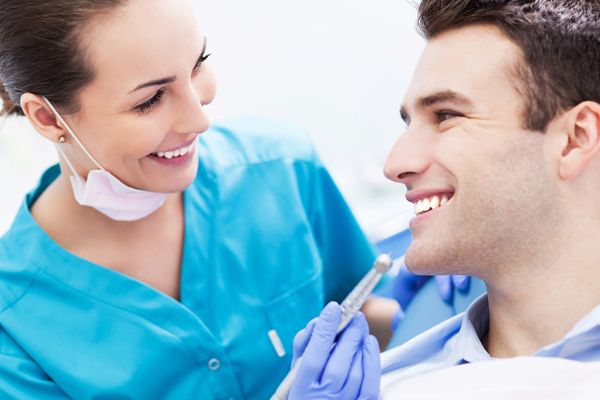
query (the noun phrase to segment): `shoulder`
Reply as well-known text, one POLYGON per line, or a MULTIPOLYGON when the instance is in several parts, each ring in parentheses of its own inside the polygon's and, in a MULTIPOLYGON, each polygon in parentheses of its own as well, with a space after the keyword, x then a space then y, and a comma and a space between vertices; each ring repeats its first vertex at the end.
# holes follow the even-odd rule
POLYGON ((0 356, 16 358, 18 359, 31 360, 31 358, 23 349, 6 331, 0 323, 0 356))
POLYGON ((316 162, 316 155, 312 142, 304 130, 292 124, 270 119, 254 117, 244 117, 230 120, 213 125, 209 130, 200 136, 199 145, 200 156, 202 161, 214 167, 232 167, 251 164, 259 164, 284 160, 316 162))
POLYGON ((26 253, 26 248, 20 248, 12 245, 10 239, 10 230, 9 233, 0 239, 0 283, 0 311, 0 315, 8 308, 19 300, 27 291, 31 283, 35 278, 37 270, 24 258, 24 250, 26 253))
POLYGON ((404 369, 426 361, 435 356, 443 349, 447 342, 459 332, 462 324, 464 312, 444 321, 411 339, 405 343, 399 346, 382 353, 382 365, 383 373, 387 374, 400 369, 404 369))

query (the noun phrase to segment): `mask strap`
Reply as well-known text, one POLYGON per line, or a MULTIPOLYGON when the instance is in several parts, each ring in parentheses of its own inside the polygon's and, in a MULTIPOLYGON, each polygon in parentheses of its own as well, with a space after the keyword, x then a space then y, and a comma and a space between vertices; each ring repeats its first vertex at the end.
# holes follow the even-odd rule
POLYGON ((55 146, 61 155, 65 160, 67 164, 73 175, 74 176, 79 178, 79 176, 71 163, 66 155, 61 148, 60 145, 56 144, 55 146))
MULTIPOLYGON (((105 170, 88 151, 77 137, 73 131, 70 127, 58 112, 48 99, 42 96, 48 105, 54 113, 58 119, 63 125, 74 139, 79 146, 84 152, 89 159, 96 165, 96 167, 103 171, 105 170)), ((74 174, 75 172, 71 164, 65 156, 60 147, 58 147, 61 154, 66 159, 69 166, 74 174)))

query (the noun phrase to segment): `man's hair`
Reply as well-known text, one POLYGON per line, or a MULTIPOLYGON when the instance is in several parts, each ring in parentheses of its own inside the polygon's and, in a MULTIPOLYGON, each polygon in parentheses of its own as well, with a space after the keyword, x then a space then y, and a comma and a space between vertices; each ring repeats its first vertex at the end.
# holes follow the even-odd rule
POLYGON ((473 24, 489 24, 498 28, 522 50, 522 57, 515 69, 518 89, 525 99, 524 122, 527 129, 545 131, 550 121, 559 113, 584 101, 600 102, 600 0, 422 0, 419 7, 418 28, 425 39, 430 39, 443 32, 473 24))

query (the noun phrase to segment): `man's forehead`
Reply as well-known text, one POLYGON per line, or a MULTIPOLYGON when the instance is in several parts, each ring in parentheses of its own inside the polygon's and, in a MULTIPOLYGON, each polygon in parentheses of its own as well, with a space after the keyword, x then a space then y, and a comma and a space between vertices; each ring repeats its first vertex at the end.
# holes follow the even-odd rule
POLYGON ((468 99, 472 101, 485 96, 494 90, 499 90, 507 85, 512 86, 514 78, 512 71, 519 61, 521 52, 517 46, 497 28, 487 25, 473 25, 444 32, 430 40, 427 44, 416 68, 412 82, 406 94, 404 103, 406 107, 417 107, 430 97, 444 93, 448 94, 453 93, 459 95, 445 96, 449 99, 463 100, 468 99))

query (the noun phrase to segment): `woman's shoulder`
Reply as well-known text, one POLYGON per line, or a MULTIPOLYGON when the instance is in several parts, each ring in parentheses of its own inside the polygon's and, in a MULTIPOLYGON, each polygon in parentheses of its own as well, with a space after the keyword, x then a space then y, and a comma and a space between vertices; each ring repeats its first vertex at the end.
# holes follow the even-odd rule
POLYGON ((0 314, 16 302, 26 293, 39 270, 27 259, 30 253, 29 248, 23 245, 26 238, 21 238, 24 240, 15 240, 15 235, 23 232, 15 230, 14 226, 2 237, 0 237, 0 283, 0 314))
POLYGON ((228 120, 213 125, 210 130, 201 135, 199 143, 201 159, 210 160, 214 166, 225 167, 272 162, 284 160, 288 161, 293 160, 314 162, 316 158, 314 147, 306 131, 301 128, 290 123, 271 119, 255 117, 245 117, 228 120))

